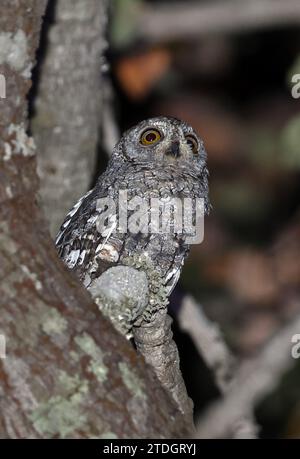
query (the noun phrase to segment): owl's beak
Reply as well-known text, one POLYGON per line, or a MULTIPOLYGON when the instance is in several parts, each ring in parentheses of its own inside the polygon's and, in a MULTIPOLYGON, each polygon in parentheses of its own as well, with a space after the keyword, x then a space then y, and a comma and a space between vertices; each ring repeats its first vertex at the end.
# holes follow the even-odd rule
POLYGON ((172 156, 176 158, 180 156, 180 145, 179 141, 175 140, 177 141, 173 141, 170 147, 166 152, 166 154, 172 156))

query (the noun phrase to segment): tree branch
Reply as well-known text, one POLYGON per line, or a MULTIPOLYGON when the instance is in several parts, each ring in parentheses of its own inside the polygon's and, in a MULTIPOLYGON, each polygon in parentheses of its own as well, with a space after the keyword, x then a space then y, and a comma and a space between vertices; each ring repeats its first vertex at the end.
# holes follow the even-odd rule
POLYGON ((184 381, 181 373, 178 350, 176 345, 172 338, 173 336, 171 328, 172 320, 168 314, 166 309, 157 312, 153 321, 149 322, 144 321, 138 326, 133 326, 133 332, 134 340, 138 350, 144 357, 146 361, 154 370, 163 387, 172 395, 180 410, 184 415, 187 421, 188 425, 193 426, 193 404, 187 393, 184 381))
POLYGON ((210 321, 205 315, 201 306, 190 296, 185 296, 182 301, 179 312, 177 317, 181 330, 187 332, 192 339, 199 353, 203 358, 209 368, 213 371, 216 381, 218 387, 222 393, 226 392, 232 380, 237 365, 235 359, 228 348, 223 338, 218 325, 210 321))
MULTIPOLYGON (((234 381, 237 368, 237 364, 236 360, 227 346, 218 325, 210 321, 206 316, 200 304, 197 304, 195 300, 190 296, 184 296, 177 318, 181 329, 189 334, 195 345, 199 353, 213 373, 215 377, 216 383, 223 396, 229 391, 234 381)), ((256 438, 258 429, 252 415, 252 409, 241 414, 240 418, 234 424, 230 426, 230 437, 237 439, 240 438, 256 438)))
POLYGON ((138 35, 148 42, 153 43, 176 40, 191 39, 197 36, 203 36, 208 34, 241 33, 247 32, 251 30, 288 25, 299 25, 300 21, 300 4, 298 0, 288 0, 284 1, 278 0, 252 0, 248 2, 243 2, 239 0, 228 0, 224 2, 217 1, 202 3, 191 3, 183 2, 172 5, 172 8, 167 4, 156 5, 155 9, 152 7, 145 8, 137 16, 136 26, 138 35))
POLYGON ((200 420, 197 424, 197 438, 220 438, 227 437, 231 430, 232 425, 238 423, 240 418, 246 413, 251 411, 257 402, 276 387, 281 376, 293 365, 294 361, 291 355, 291 340, 293 335, 299 332, 300 326, 300 316, 297 316, 292 322, 288 324, 275 335, 256 358, 242 364, 236 374, 235 379, 226 395, 224 399, 212 406, 200 420))
POLYGON ((174 341, 171 328, 172 320, 167 314, 167 309, 157 311, 150 323, 139 319, 147 306, 149 298, 148 283, 146 273, 132 267, 120 265, 109 269, 91 284, 89 290, 101 310, 112 322, 117 330, 128 337, 133 337, 137 349, 144 357, 146 361, 153 369, 161 384, 176 402, 180 410, 184 415, 191 430, 193 429, 193 404, 187 393, 180 369, 178 350, 174 341), (132 326, 134 322, 139 323, 132 326))
POLYGON ((31 124, 39 153, 38 163, 41 180, 41 192, 45 213, 50 225, 51 235, 55 235, 68 210, 89 189, 94 172, 99 130, 102 120, 103 93, 102 88, 104 84, 102 73, 103 53, 106 47, 107 0, 56 0, 55 21, 49 28, 47 53, 42 65, 38 96, 35 104, 36 115, 31 124))

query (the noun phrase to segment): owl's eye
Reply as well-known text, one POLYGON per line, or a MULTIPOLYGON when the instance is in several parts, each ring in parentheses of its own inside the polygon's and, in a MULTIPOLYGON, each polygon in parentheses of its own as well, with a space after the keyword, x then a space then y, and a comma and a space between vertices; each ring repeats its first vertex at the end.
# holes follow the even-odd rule
POLYGON ((194 154, 197 155, 198 153, 198 143, 197 139, 193 136, 192 135, 188 135, 185 137, 188 145, 191 149, 194 154))
POLYGON ((159 131, 155 129, 148 129, 141 135, 140 142, 142 145, 147 146, 152 145, 156 143, 161 139, 161 135, 159 131))

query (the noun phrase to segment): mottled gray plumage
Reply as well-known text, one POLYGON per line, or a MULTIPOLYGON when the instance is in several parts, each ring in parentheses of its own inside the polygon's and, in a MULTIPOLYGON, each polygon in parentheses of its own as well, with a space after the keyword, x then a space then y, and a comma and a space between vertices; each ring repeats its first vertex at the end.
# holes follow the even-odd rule
MULTIPOLYGON (((153 310, 165 305, 163 298, 169 295, 177 282, 184 261, 189 250, 184 234, 160 233, 119 233, 116 229, 116 215, 108 215, 106 229, 100 234, 96 219, 108 209, 97 207, 97 200, 108 196, 118 202, 119 190, 127 190, 129 200, 136 196, 147 200, 154 197, 167 200, 173 197, 205 198, 205 212, 209 211, 208 188, 208 173, 206 165, 206 155, 202 141, 188 124, 173 118, 159 117, 143 121, 125 133, 114 149, 106 171, 99 177, 93 190, 89 191, 73 208, 67 216, 56 239, 56 243, 59 254, 70 269, 74 270, 87 288, 108 268, 115 265, 129 265, 146 272, 148 278, 150 295, 148 308, 142 317, 149 319, 153 310), (151 145, 141 145, 141 137, 151 129, 159 133, 160 139, 151 145), (194 136, 195 146, 186 136, 194 136)), ((131 317, 133 322, 138 317, 131 317)))

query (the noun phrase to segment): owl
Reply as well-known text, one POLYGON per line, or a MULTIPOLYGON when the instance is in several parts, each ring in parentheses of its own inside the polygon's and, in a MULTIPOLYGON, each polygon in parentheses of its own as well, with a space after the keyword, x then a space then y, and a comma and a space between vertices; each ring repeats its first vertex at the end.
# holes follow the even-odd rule
MULTIPOLYGON (((140 319, 149 320, 158 309, 166 306, 168 298, 176 284, 190 247, 188 236, 177 217, 182 216, 182 205, 185 199, 193 200, 200 199, 204 204, 204 213, 208 213, 210 207, 208 195, 208 171, 206 163, 206 154, 203 143, 191 126, 175 118, 155 117, 141 122, 124 133, 113 151, 106 170, 98 179, 95 186, 77 202, 65 218, 56 239, 58 253, 70 270, 74 271, 87 289, 109 268, 118 265, 131 266, 146 273, 149 285, 149 302, 144 311, 126 313, 126 330, 140 319)), ((124 319, 119 311, 114 316, 114 321, 124 319)), ((113 315, 112 307, 109 314, 113 315)))

